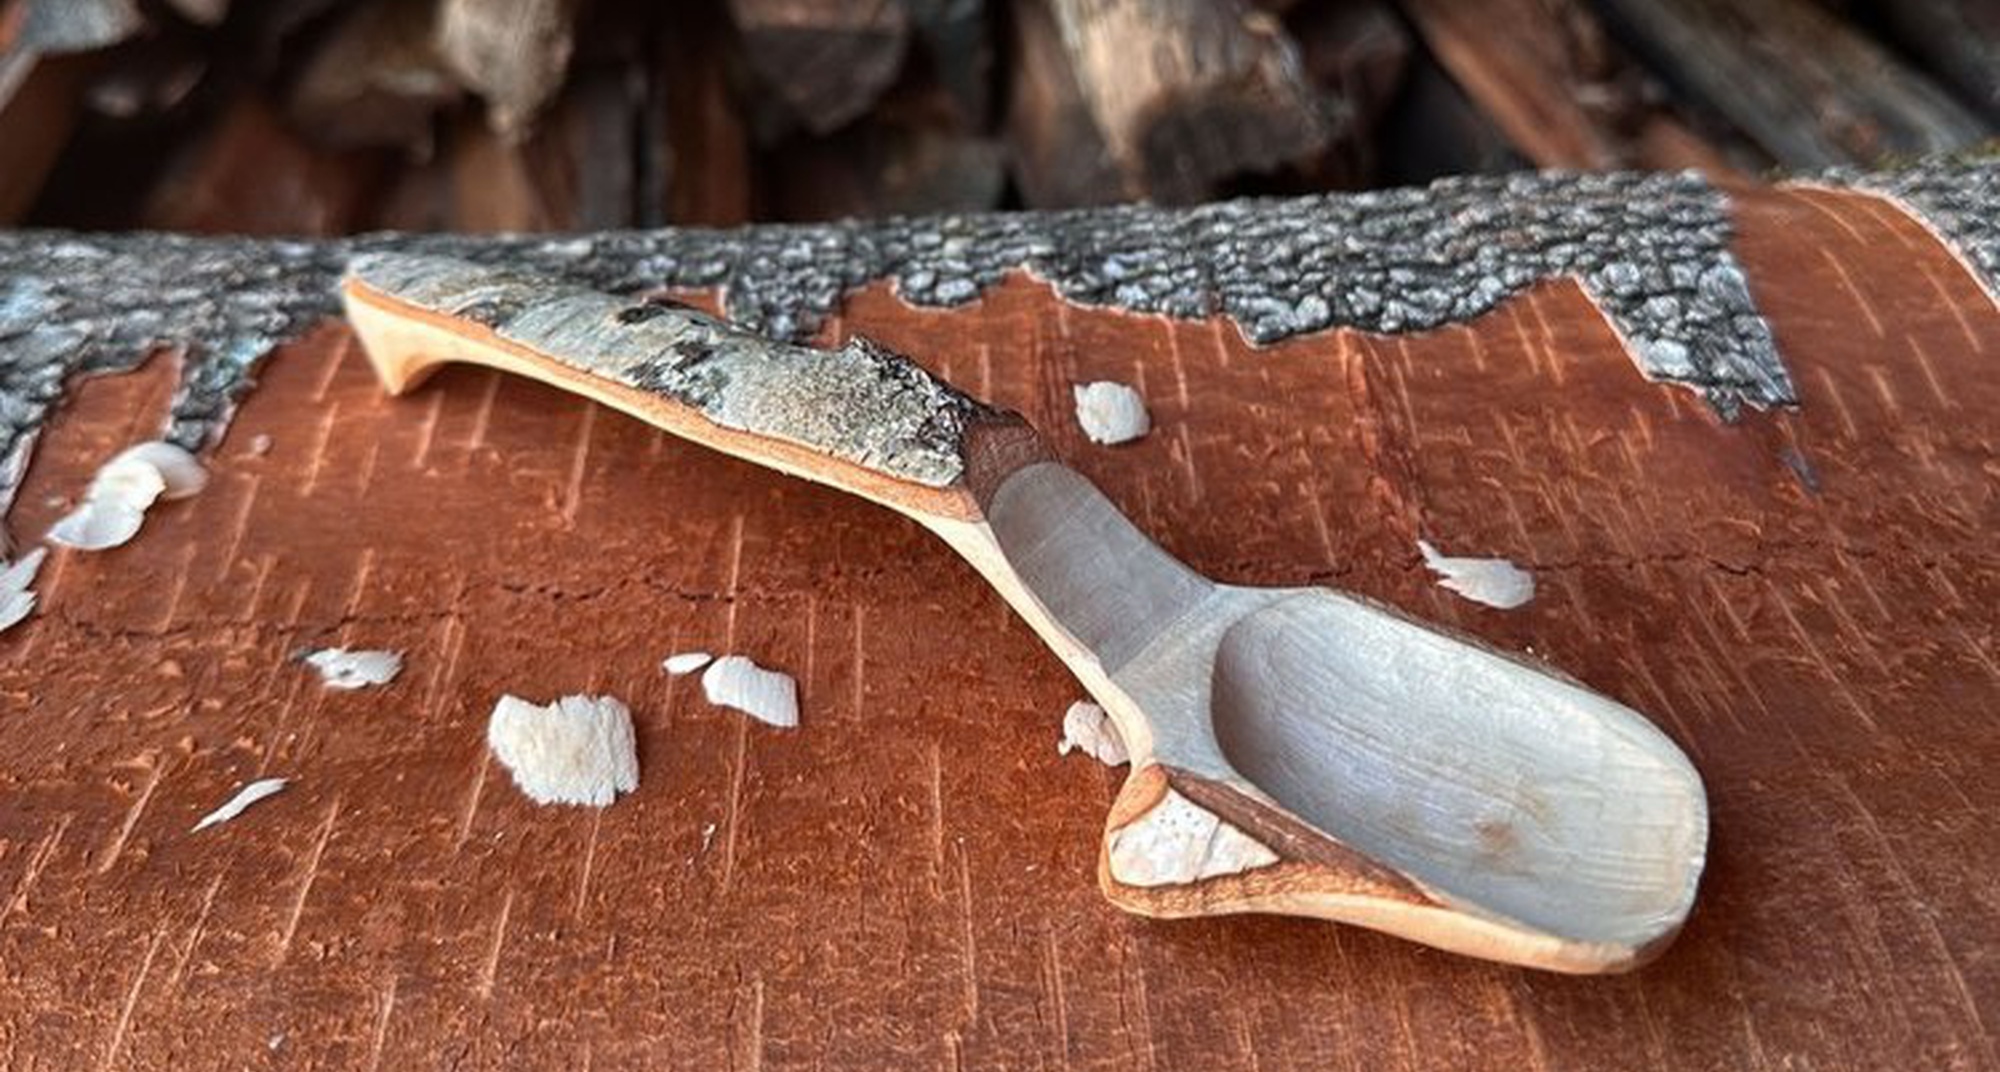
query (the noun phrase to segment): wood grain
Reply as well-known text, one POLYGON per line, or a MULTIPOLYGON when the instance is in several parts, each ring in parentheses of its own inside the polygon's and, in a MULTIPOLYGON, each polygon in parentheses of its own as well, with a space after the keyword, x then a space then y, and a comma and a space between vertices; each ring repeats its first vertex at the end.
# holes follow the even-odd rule
MULTIPOLYGON (((133 546, 102 556, 52 555, 39 617, 0 638, 0 697, 11 734, 0 772, 0 1063, 12 1067, 858 1067, 1188 1069, 1995 1068, 2000 890, 1988 818, 2000 804, 1994 462, 2000 430, 2000 311, 1951 256, 1886 201, 1799 190, 1739 196, 1737 249, 1799 384, 1801 410, 1724 426, 1686 392, 1641 381, 1600 314, 1571 282, 1544 282, 1468 326, 1390 338, 1335 331, 1253 351, 1228 327, 1077 309, 1018 279, 957 312, 912 311, 879 288, 855 297, 830 333, 863 329, 983 396, 1019 410, 1171 551, 1214 577, 1255 584, 1337 583, 1554 662, 1654 715, 1703 769, 1713 810, 1712 860, 1689 928, 1662 960, 1632 977, 1573 980, 1471 962, 1352 929, 1269 918, 1170 923, 1129 918, 1105 903, 1091 878, 1099 824, 1122 774, 1054 754, 1069 678, 951 552, 884 510, 723 458, 524 381, 458 368, 402 400, 384 398, 350 338, 331 328, 276 356, 213 460, 216 481, 199 498, 158 508, 133 546), (591 690, 621 695, 639 722, 642 788, 604 812, 534 809, 485 758, 481 729, 494 697, 591 690), (709 707, 657 659, 690 647, 743 651, 800 678, 804 725, 785 735, 709 707), (1417 534, 1454 553, 1503 554, 1536 571, 1542 594, 1512 614, 1454 601, 1417 568, 1417 534), (1148 396, 1156 430, 1126 449, 1092 448, 1065 416, 1073 380, 1130 381, 1148 396), (409 667, 388 690, 326 693, 290 653, 326 643, 405 648, 409 667), (232 824, 189 836, 194 820, 260 773, 297 781, 232 824)), ((156 424, 172 380, 159 358, 143 374, 92 381, 49 433, 10 520, 19 534, 39 534, 105 456, 156 424)))

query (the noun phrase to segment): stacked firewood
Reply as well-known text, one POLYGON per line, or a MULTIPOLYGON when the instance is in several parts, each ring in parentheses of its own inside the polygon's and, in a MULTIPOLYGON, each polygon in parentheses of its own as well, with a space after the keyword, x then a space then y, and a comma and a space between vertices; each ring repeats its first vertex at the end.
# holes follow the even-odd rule
POLYGON ((1698 168, 1720 173, 1872 162, 1981 144, 2000 127, 2000 4, 1986 0, 920 0, 0 0, 0 224, 316 233, 378 229, 545 230, 1074 205, 1141 199, 1176 204, 1241 193, 1352 189, 1511 166, 1698 168))

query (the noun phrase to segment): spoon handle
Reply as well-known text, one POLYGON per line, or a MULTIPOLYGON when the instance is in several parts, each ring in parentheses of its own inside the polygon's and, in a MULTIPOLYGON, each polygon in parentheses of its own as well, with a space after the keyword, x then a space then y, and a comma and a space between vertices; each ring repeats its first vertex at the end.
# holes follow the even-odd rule
POLYGON ((866 338, 855 337, 833 350, 778 342, 677 303, 636 301, 447 257, 369 254, 352 262, 342 288, 347 312, 386 388, 402 394, 444 362, 469 362, 517 373, 590 397, 705 446, 878 501, 918 518, 973 519, 989 489, 1014 468, 1046 456, 1033 430, 1017 415, 972 399, 903 356, 866 338))

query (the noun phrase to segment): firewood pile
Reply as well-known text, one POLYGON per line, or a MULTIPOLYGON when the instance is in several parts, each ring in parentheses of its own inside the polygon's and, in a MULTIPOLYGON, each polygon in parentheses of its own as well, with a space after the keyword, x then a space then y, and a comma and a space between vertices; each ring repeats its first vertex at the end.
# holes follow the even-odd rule
POLYGON ((2000 3, 1978 0, 806 0, 0 0, 0 224, 318 234, 373 230, 568 230, 1147 201, 1178 204, 1237 194, 1353 189, 1514 167, 1699 168, 1721 174, 1887 160, 1981 144, 2000 130, 2000 3))

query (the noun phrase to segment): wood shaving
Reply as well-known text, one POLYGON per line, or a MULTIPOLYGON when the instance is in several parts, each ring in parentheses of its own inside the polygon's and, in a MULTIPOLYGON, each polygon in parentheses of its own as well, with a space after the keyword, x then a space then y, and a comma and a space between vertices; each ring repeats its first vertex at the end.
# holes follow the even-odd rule
POLYGON ((30 587, 46 554, 46 548, 35 548, 11 564, 0 569, 0 631, 4 631, 28 617, 36 606, 37 597, 30 587))
POLYGON ((1099 381, 1073 387, 1076 419, 1088 438, 1093 442, 1105 445, 1116 445, 1141 438, 1151 430, 1150 418, 1142 398, 1136 390, 1124 384, 1110 381, 1099 381))
POLYGON ((125 544, 141 529, 146 511, 156 500, 185 498, 202 490, 209 477, 196 457, 184 449, 166 442, 147 442, 130 447, 107 462, 98 472, 86 492, 83 503, 53 525, 47 536, 50 542, 80 550, 104 550, 125 544))
POLYGON ((614 697, 567 695, 548 705, 538 705, 508 694, 499 699, 489 719, 488 744, 493 754, 508 769, 520 791, 539 804, 567 804, 603 807, 613 803, 618 793, 637 790, 639 774, 634 731, 629 709, 614 697))
POLYGON ((685 675, 701 669, 713 660, 713 655, 705 651, 692 651, 674 654, 662 661, 662 669, 670 675, 677 676, 685 675))
POLYGON ((252 805, 285 789, 288 783, 286 778, 268 778, 252 782, 244 786, 228 801, 204 817, 193 827, 191 832, 198 832, 208 827, 234 819, 252 805))
POLYGON ((798 723, 796 684, 791 676, 759 667, 751 659, 737 655, 729 655, 714 661, 703 674, 702 682, 707 699, 713 704, 738 710, 768 724, 783 728, 795 727, 798 723))
POLYGON ((1093 703, 1079 701, 1071 704, 1063 719, 1063 738, 1058 744, 1058 754, 1067 755, 1074 751, 1080 751, 1106 765, 1115 767, 1129 762, 1129 754, 1118 730, 1103 708, 1093 703))
POLYGON ((186 498, 198 493, 207 486, 209 475, 198 459, 191 452, 174 444, 160 441, 152 441, 134 445, 113 458, 106 468, 145 465, 159 473, 165 484, 161 497, 171 501, 186 498))
POLYGON ((401 671, 403 659, 400 652, 381 650, 352 651, 337 647, 311 652, 304 656, 304 661, 319 672, 326 687, 349 690, 386 684, 394 679, 401 671))
POLYGON ((1504 558, 1451 557, 1440 554, 1428 541, 1418 540, 1418 546, 1426 565, 1440 577, 1439 584, 1473 601, 1502 609, 1511 609, 1528 603, 1535 595, 1535 583, 1532 575, 1504 558))

